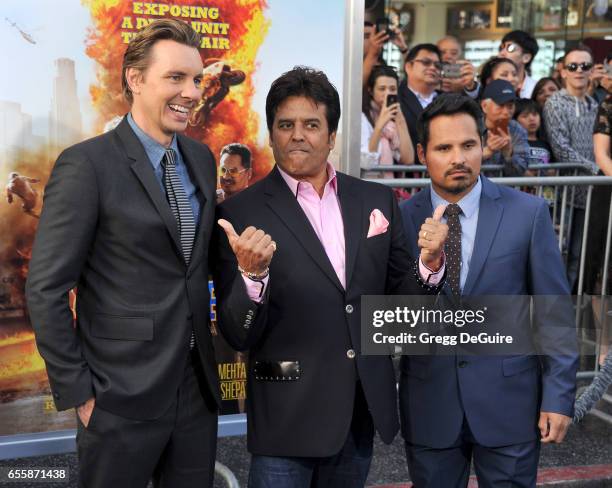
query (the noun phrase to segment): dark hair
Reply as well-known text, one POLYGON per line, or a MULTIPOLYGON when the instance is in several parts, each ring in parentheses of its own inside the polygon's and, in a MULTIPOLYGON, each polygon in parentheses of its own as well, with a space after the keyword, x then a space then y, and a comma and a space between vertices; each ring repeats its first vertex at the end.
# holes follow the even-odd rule
POLYGON ((329 133, 337 132, 341 112, 339 95, 336 89, 323 72, 304 66, 295 66, 292 70, 283 74, 272 83, 266 99, 266 118, 268 130, 272 134, 274 119, 279 106, 289 97, 300 96, 310 99, 317 104, 324 104, 329 133))
POLYGON ((518 44, 524 52, 531 54, 531 60, 525 65, 525 69, 530 73, 530 66, 539 50, 539 47, 535 38, 525 31, 519 30, 515 30, 506 34, 502 39, 501 43, 512 42, 518 44))
POLYGON ((518 68, 516 65, 511 59, 500 57, 491 57, 481 68, 479 77, 480 81, 480 91, 478 95, 478 99, 480 100, 486 86, 492 79, 493 73, 496 67, 504 63, 512 64, 518 72, 518 68))
POLYGON ((223 147, 220 153, 220 158, 225 154, 232 155, 236 155, 240 156, 242 165, 246 169, 250 169, 252 165, 251 158, 252 160, 251 152, 247 146, 243 144, 237 143, 230 143, 223 147))
POLYGON ((429 127, 432 120, 437 117, 442 116, 449 116, 459 114, 466 114, 474 119, 480 138, 484 132, 484 124, 482 111, 477 102, 467 95, 452 93, 445 93, 436 97, 421 114, 417 121, 418 140, 425 149, 429 141, 429 127))
POLYGON ((201 38, 199 34, 187 23, 174 19, 160 19, 154 21, 139 31, 130 42, 123 56, 122 75, 122 89, 125 99, 131 104, 133 101, 133 96, 127 81, 126 69, 133 68, 143 71, 147 69, 150 59, 150 53, 155 43, 161 40, 169 40, 198 49, 200 48, 201 38))
POLYGON ((405 63, 409 62, 414 61, 421 50, 436 54, 440 60, 441 58, 441 53, 439 49, 435 44, 429 43, 421 43, 423 44, 418 44, 411 48, 408 52, 405 59, 405 63))
POLYGON ((568 49, 565 53, 563 57, 563 63, 564 67, 565 67, 567 56, 572 53, 577 51, 586 52, 590 55, 592 61, 594 58, 594 56, 592 51, 591 48, 586 45, 582 44, 579 44, 576 46, 568 49))
POLYGON ((369 76, 364 91, 363 89, 362 104, 362 111, 373 128, 375 123, 371 116, 371 103, 373 98, 371 94, 374 88, 376 81, 379 77, 389 77, 395 79, 399 85, 399 77, 394 67, 379 65, 373 68, 369 76))
POLYGON ((521 98, 521 99, 516 100, 515 105, 515 111, 513 116, 514 120, 519 118, 517 117, 523 113, 536 113, 541 115, 541 111, 536 101, 532 99, 521 98))
POLYGON ((559 83, 556 79, 555 79, 551 77, 542 77, 535 85, 532 94, 531 99, 535 101, 536 101, 538 94, 547 83, 551 82, 555 84, 560 91, 561 87, 559 83))

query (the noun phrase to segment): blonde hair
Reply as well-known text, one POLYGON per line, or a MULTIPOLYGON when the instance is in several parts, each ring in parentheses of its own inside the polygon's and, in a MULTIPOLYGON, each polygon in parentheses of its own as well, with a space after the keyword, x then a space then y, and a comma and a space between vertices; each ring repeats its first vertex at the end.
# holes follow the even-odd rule
POLYGON ((122 89, 125 99, 131 104, 133 101, 133 95, 127 81, 127 69, 132 68, 137 69, 143 72, 147 69, 150 59, 150 53, 155 43, 161 40, 171 40, 194 48, 199 49, 201 42, 201 37, 191 26, 184 22, 174 19, 160 19, 153 22, 138 32, 129 44, 123 58, 122 73, 122 89))

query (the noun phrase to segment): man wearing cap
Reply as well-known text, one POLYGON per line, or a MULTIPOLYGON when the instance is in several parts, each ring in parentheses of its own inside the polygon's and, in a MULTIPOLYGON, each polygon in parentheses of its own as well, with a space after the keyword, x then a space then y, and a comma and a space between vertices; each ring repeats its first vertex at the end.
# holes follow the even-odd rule
POLYGON ((483 159, 483 164, 500 164, 504 166, 504 176, 520 176, 527 170, 529 149, 526 131, 519 123, 512 119, 515 108, 516 95, 512 86, 508 81, 499 79, 491 82, 485 88, 481 102, 481 107, 485 116, 485 124, 486 128, 484 136, 483 159))

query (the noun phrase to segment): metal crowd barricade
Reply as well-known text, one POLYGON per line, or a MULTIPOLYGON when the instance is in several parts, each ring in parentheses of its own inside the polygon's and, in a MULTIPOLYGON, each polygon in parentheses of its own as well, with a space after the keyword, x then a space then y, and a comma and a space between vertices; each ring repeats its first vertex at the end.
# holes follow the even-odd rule
MULTIPOLYGON (((564 163, 532 166, 528 169, 541 173, 555 172, 553 176, 491 177, 492 182, 521 189, 533 189, 537 195, 543 196, 543 189, 550 186, 554 190, 553 197, 549 202, 560 249, 564 256, 567 256, 570 243, 571 229, 577 191, 579 187, 586 187, 585 212, 578 275, 576 313, 576 325, 582 332, 581 340, 584 344, 594 347, 597 355, 601 342, 601 333, 592 341, 585 336, 585 328, 580 327, 583 313, 590 301, 583 303, 585 279, 584 275, 589 231, 588 225, 592 209, 592 193, 594 186, 612 186, 612 177, 598 176, 576 176, 586 168, 581 165, 571 165, 564 163), (572 172, 573 176, 559 176, 559 172, 572 172)), ((605 310, 608 293, 607 286, 610 265, 612 238, 612 197, 608 206, 607 221, 607 229, 605 241, 601 292, 598 296, 600 301, 600 316, 602 331, 607 327, 607 321, 612 320, 611 313, 605 310)), ((388 186, 409 189, 415 191, 430 185, 430 178, 394 178, 392 179, 366 179, 388 186)), ((598 370, 598 361, 595 359, 593 371, 580 371, 577 378, 586 379, 594 377, 598 370)), ((412 171, 423 171, 424 166, 398 166, 398 171, 405 171, 407 167, 412 171)), ((501 168, 482 166, 485 171, 496 172, 501 168)), ((388 171, 388 166, 375 171, 388 171)), ((612 402, 612 396, 604 400, 612 402)), ((604 213, 601 218, 606 218, 604 213)))

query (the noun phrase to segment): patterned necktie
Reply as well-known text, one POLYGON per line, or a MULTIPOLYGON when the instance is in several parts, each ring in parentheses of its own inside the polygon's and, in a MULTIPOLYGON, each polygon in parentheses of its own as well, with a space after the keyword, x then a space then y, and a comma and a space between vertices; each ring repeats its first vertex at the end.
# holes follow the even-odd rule
MULTIPOLYGON (((178 226, 184 260, 187 266, 189 265, 195 236, 195 223, 192 209, 181 181, 176 169, 175 153, 173 149, 166 149, 164 157, 161 164, 164 171, 163 176, 163 180, 167 198, 178 226)), ((192 328, 190 339, 190 349, 193 349, 195 345, 195 335, 192 328)))
POLYGON ((195 237, 195 223, 192 209, 181 181, 176 169, 175 153, 173 149, 166 149, 164 158, 162 160, 162 166, 164 170, 164 185, 168 201, 178 226, 184 260, 187 265, 189 265, 195 237))
POLYGON ((461 256, 461 226, 459 216, 462 212, 460 206, 456 204, 450 204, 446 207, 445 214, 449 231, 445 247, 445 251, 447 262, 447 269, 448 283, 454 296, 459 296, 461 291, 460 286, 461 256))

